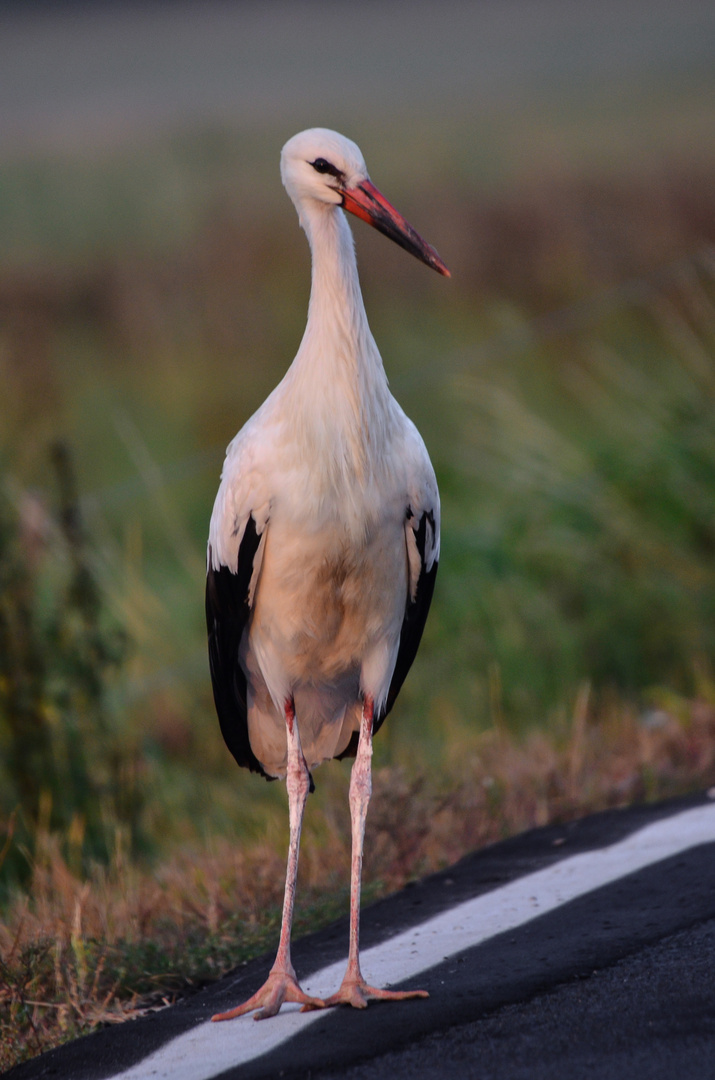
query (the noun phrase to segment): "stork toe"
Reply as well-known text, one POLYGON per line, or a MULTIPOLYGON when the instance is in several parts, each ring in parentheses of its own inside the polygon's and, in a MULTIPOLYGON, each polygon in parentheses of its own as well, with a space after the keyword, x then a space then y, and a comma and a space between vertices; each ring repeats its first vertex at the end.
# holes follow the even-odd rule
POLYGON ((244 1003, 230 1010, 212 1016, 212 1021, 221 1021, 233 1019, 246 1014, 255 1009, 254 1020, 262 1020, 276 1015, 284 1002, 300 1003, 305 1009, 322 1009, 327 1005, 323 999, 307 995, 302 989, 293 975, 285 972, 271 972, 262 987, 244 1003))
MULTIPOLYGON (((325 999, 324 1006, 329 1007, 342 1004, 361 1009, 366 1008, 369 1002, 374 1000, 395 1001, 417 998, 428 998, 428 991, 420 990, 393 991, 371 986, 361 977, 357 979, 345 979, 336 993, 325 999)), ((302 1011, 308 1011, 313 1007, 307 1004, 302 1011)))

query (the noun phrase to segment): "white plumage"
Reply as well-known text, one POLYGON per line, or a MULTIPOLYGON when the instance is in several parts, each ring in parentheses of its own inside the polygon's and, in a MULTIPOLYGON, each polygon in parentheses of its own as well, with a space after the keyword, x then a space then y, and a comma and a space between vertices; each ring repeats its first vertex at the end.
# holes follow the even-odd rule
MULTIPOLYGON (((307 325, 298 353, 282 381, 229 445, 210 526, 208 564, 207 613, 214 694, 224 736, 238 762, 271 777, 288 777, 291 837, 281 948, 267 985, 249 1001, 223 1018, 263 1005, 262 1015, 272 1015, 286 997, 314 1007, 325 1004, 301 994, 290 962, 289 939, 301 818, 311 778, 308 772, 324 760, 358 750, 351 788, 355 846, 362 860, 362 834, 367 806, 372 735, 389 710, 415 654, 429 606, 439 554, 439 498, 434 472, 421 436, 391 394, 378 350, 370 331, 359 286, 352 234, 341 207, 363 218, 443 274, 447 267, 372 186, 358 146, 334 132, 315 128, 293 137, 282 150, 282 180, 298 211, 312 251, 312 285, 307 325)), ((364 1005, 368 997, 386 994, 366 986, 359 973, 355 924, 352 969, 335 999, 364 1005)), ((356 923, 359 903, 359 866, 350 913, 356 923)))

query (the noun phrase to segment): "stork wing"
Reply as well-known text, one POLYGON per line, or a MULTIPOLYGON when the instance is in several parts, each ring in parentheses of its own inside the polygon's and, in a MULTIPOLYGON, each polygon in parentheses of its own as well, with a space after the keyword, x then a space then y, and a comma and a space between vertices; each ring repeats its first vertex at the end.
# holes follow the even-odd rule
POLYGON ((401 630, 397 657, 385 705, 375 719, 373 733, 377 731, 392 708, 416 655, 421 639, 432 599, 438 566, 438 537, 435 527, 435 518, 432 510, 425 510, 417 520, 409 510, 407 528, 412 530, 419 560, 416 577, 410 574, 411 583, 401 630))
MULTIPOLYGON (((410 583, 400 635, 397 657, 386 701, 374 719, 373 734, 377 732, 392 708, 417 653, 432 599, 438 566, 439 534, 434 510, 424 510, 417 518, 408 506, 406 529, 408 548, 413 544, 413 551, 408 556, 410 567, 409 579, 410 583)), ((359 732, 353 732, 350 742, 339 758, 355 756, 359 739, 359 732)))
POLYGON ((236 568, 225 565, 214 566, 211 546, 209 550, 206 593, 206 612, 210 669, 215 704, 223 736, 229 749, 240 766, 246 767, 270 779, 253 753, 249 741, 247 717, 247 679, 239 660, 239 652, 242 636, 250 615, 251 585, 261 540, 253 514, 248 517, 238 551, 236 568))

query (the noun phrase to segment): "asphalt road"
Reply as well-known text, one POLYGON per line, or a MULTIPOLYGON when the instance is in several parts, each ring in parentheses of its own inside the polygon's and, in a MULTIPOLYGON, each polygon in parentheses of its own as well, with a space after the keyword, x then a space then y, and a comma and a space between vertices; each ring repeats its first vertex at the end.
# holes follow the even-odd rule
MULTIPOLYGON (((378 984, 421 986, 431 993, 428 1000, 372 1005, 364 1012, 342 1009, 304 1015, 286 1006, 278 1017, 256 1024, 250 1017, 215 1025, 209 1016, 242 1000, 261 983, 274 957, 257 959, 214 985, 157 1014, 97 1033, 12 1070, 12 1080, 53 1077, 57 1080, 161 1080, 305 1078, 464 1077, 545 1080, 549 1078, 655 1080, 680 1074, 690 1080, 715 1077, 715 995, 711 986, 715 960, 715 801, 704 796, 655 806, 603 813, 574 824, 537 830, 489 848, 363 911, 363 970, 378 984)), ((346 954, 347 925, 343 922, 296 942, 293 961, 307 990, 324 994, 338 984, 346 954)))
POLYGON ((715 1001, 713 995, 713 972, 715 968, 715 920, 710 919, 632 952, 608 967, 575 975, 523 1001, 485 1011, 482 1018, 422 1037, 403 1049, 387 1052, 352 1068, 331 1068, 310 1074, 323 1080, 382 1080, 403 1077, 431 1079, 450 1077, 478 1077, 482 1080, 595 1080, 706 1078, 715 1077, 715 1001))

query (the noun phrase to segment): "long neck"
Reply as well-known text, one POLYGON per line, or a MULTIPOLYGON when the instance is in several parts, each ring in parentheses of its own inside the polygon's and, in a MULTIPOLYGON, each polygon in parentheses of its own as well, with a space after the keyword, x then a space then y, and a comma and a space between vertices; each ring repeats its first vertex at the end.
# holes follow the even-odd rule
POLYGON ((287 379, 296 398, 295 421, 301 441, 311 453, 320 452, 323 461, 331 461, 340 473, 364 474, 384 442, 391 399, 381 359, 369 327, 359 284, 352 234, 342 211, 336 207, 312 204, 302 210, 301 221, 309 240, 312 256, 312 283, 307 325, 300 347, 287 379))

